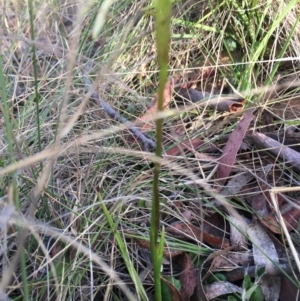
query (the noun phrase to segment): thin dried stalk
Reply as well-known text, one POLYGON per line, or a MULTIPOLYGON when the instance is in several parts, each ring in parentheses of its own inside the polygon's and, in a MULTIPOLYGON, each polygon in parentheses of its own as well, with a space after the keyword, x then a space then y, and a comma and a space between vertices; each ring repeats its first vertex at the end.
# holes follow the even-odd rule
POLYGON ((300 170, 300 153, 294 150, 289 147, 284 145, 277 141, 261 133, 253 133, 246 136, 255 144, 261 147, 266 149, 274 154, 278 156, 283 160, 291 165, 298 170, 300 170))
MULTIPOLYGON (((113 119, 125 125, 142 143, 145 151, 149 151, 155 149, 156 145, 156 144, 151 138, 147 137, 147 134, 142 133, 133 123, 129 121, 124 117, 122 116, 101 97, 98 93, 94 92, 93 92, 91 96, 91 98, 97 101, 98 103, 109 116, 113 119)), ((91 80, 89 79, 87 74, 83 70, 83 81, 86 87, 87 91, 89 91, 92 87, 93 86, 91 80)))

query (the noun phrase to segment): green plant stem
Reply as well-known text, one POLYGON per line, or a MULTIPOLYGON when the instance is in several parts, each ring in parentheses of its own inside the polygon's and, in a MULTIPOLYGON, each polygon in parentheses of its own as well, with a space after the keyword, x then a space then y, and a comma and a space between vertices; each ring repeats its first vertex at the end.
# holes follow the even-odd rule
MULTIPOLYGON (((168 58, 170 38, 170 28, 171 6, 171 1, 169 0, 161 1, 157 0, 155 1, 156 13, 156 34, 158 58, 160 71, 159 75, 158 104, 157 111, 159 112, 163 111, 163 103, 164 89, 167 81, 168 69, 168 58)), ((150 239, 151 253, 154 270, 154 276, 155 298, 156 301, 162 301, 161 290, 160 270, 162 258, 161 254, 157 249, 157 243, 159 227, 160 215, 159 186, 160 162, 155 162, 153 181, 153 194, 151 218, 150 239)), ((156 120, 156 156, 160 157, 162 152, 162 141, 163 119, 160 118, 156 120)))
MULTIPOLYGON (((40 96, 39 98, 38 83, 37 65, 36 48, 34 44, 33 43, 31 47, 32 53, 33 68, 34 78, 35 100, 36 106, 36 111, 37 119, 36 117, 37 128, 38 148, 39 151, 41 151, 41 136, 40 121, 39 110, 40 110, 39 106, 39 102, 40 96)), ((28 0, 28 7, 30 19, 30 37, 33 42, 35 40, 34 29, 34 18, 32 0, 28 0)), ((42 170, 42 163, 40 163, 41 168, 42 170)))

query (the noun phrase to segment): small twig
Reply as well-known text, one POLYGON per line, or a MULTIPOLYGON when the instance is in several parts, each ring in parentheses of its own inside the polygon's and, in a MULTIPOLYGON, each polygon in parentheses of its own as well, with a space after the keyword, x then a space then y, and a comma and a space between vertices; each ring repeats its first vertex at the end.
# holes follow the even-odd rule
MULTIPOLYGON (((109 116, 113 119, 125 125, 143 144, 143 145, 145 151, 150 151, 156 148, 156 144, 151 138, 147 137, 147 134, 142 133, 133 123, 129 121, 124 117, 120 115, 117 111, 106 102, 104 100, 98 93, 94 92, 93 92, 91 96, 91 98, 97 101, 98 103, 109 116)), ((82 70, 83 74, 83 81, 88 91, 90 90, 92 86, 93 86, 91 81, 85 71, 86 70, 82 70)))
POLYGON ((251 142, 259 146, 268 150, 279 157, 287 162, 289 162, 292 166, 298 170, 300 170, 300 153, 293 149, 261 133, 253 132, 255 133, 249 134, 246 137, 251 140, 251 142))

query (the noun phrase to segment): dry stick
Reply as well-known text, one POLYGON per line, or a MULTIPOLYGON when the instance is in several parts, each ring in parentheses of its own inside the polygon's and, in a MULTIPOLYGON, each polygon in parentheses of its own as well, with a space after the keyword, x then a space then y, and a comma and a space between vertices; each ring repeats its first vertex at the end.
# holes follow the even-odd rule
MULTIPOLYGON (((145 151, 149 151, 155 149, 156 145, 156 144, 152 139, 147 137, 146 134, 142 133, 132 122, 128 121, 125 117, 121 116, 118 112, 107 103, 104 100, 100 95, 95 92, 93 92, 91 96, 92 99, 96 100, 99 104, 110 117, 115 120, 118 121, 126 126, 143 144, 144 148, 145 151)), ((83 75, 84 73, 83 79, 84 83, 88 89, 89 91, 92 84, 85 71, 83 69, 83 75)))
POLYGON ((265 148, 276 155, 277 155, 298 170, 300 170, 300 153, 291 148, 287 146, 285 146, 281 143, 261 133, 258 133, 254 132, 254 133, 246 135, 246 137, 250 139, 253 143, 260 146, 261 147, 265 148))

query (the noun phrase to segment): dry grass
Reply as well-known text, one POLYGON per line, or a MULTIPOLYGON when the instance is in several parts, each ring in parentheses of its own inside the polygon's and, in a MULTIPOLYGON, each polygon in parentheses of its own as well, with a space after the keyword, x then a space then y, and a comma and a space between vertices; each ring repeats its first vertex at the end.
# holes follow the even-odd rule
MULTIPOLYGON (((157 69, 153 13, 147 1, 116 1, 112 6, 98 40, 90 39, 97 6, 90 1, 86 15, 80 15, 86 3, 60 0, 56 1, 34 2, 35 16, 34 22, 35 42, 31 40, 29 33, 29 16, 26 3, 6 2, 2 4, 1 45, 13 142, 13 155, 9 151, 9 141, 2 112, 0 116, 2 125, 0 141, 1 225, 2 272, 1 294, 15 300, 127 300, 138 291, 139 280, 145 291, 151 296, 153 280, 149 268, 151 264, 149 252, 139 247, 132 237, 149 239, 150 206, 152 197, 153 156, 141 151, 139 144, 129 131, 108 116, 98 104, 87 96, 89 89, 82 80, 82 69, 87 70, 100 96, 128 120, 136 120, 151 104, 151 98, 157 89, 157 69), (34 72, 31 47, 36 46, 39 101, 40 128, 38 133, 34 72), (135 283, 130 276, 124 260, 124 253, 128 254, 130 260, 140 279, 135 283), (105 203, 114 222, 114 229, 109 224, 100 201, 105 203), (125 250, 121 250, 114 235, 117 230, 125 243, 125 250), (19 258, 20 249, 24 255, 10 267, 9 262, 19 258), (22 228, 23 239, 18 236, 22 228), (11 162, 12 155, 16 163, 11 162)), ((229 56, 224 47, 225 29, 235 28, 239 16, 233 7, 226 9, 213 2, 180 1, 174 5, 170 55, 170 76, 184 72, 198 73, 208 67, 217 70, 215 77, 199 84, 208 92, 220 93, 220 89, 229 89, 232 84, 240 93, 250 93, 249 102, 258 109, 253 126, 256 130, 267 126, 261 118, 263 109, 277 119, 276 129, 281 129, 287 119, 299 119, 300 108, 289 100, 299 98, 298 91, 294 90, 281 94, 258 98, 255 90, 272 83, 298 80, 299 68, 297 60, 292 59, 282 62, 273 77, 269 78, 285 40, 290 39, 287 49, 279 58, 300 56, 300 26, 298 22, 293 36, 288 38, 300 9, 299 3, 292 9, 274 31, 267 47, 250 71, 245 69, 251 65, 253 51, 250 38, 243 35, 243 29, 235 35, 243 42, 229 56), (247 80, 243 75, 249 71, 248 91, 241 91, 247 80), (282 116, 282 105, 287 113, 282 116)), ((194 224, 200 225, 204 215, 213 209, 203 208, 216 192, 210 185, 216 163, 201 161, 191 154, 183 153, 176 157, 162 158, 163 169, 160 177, 162 208, 161 223, 166 226, 177 220, 187 221, 186 213, 192 214, 194 224)), ((177 104, 173 101, 172 106, 175 113, 166 119, 165 132, 167 150, 174 144, 175 129, 181 128, 180 140, 195 135, 213 142, 220 136, 231 132, 237 120, 235 115, 228 123, 221 114, 210 109, 196 109, 188 104, 177 104)), ((181 250, 199 256, 208 253, 213 249, 198 242, 184 242, 168 235, 166 243, 171 250, 181 250)), ((234 172, 242 170, 261 171, 262 154, 248 150, 237 157, 234 172)), ((279 3, 271 6, 261 30, 263 35, 284 5, 279 3)), ((164 275, 175 275, 179 268, 170 260, 164 264, 164 275)), ((300 186, 298 175, 292 172, 289 185, 300 186)), ((276 168, 284 174, 284 168, 278 164, 276 168)))

